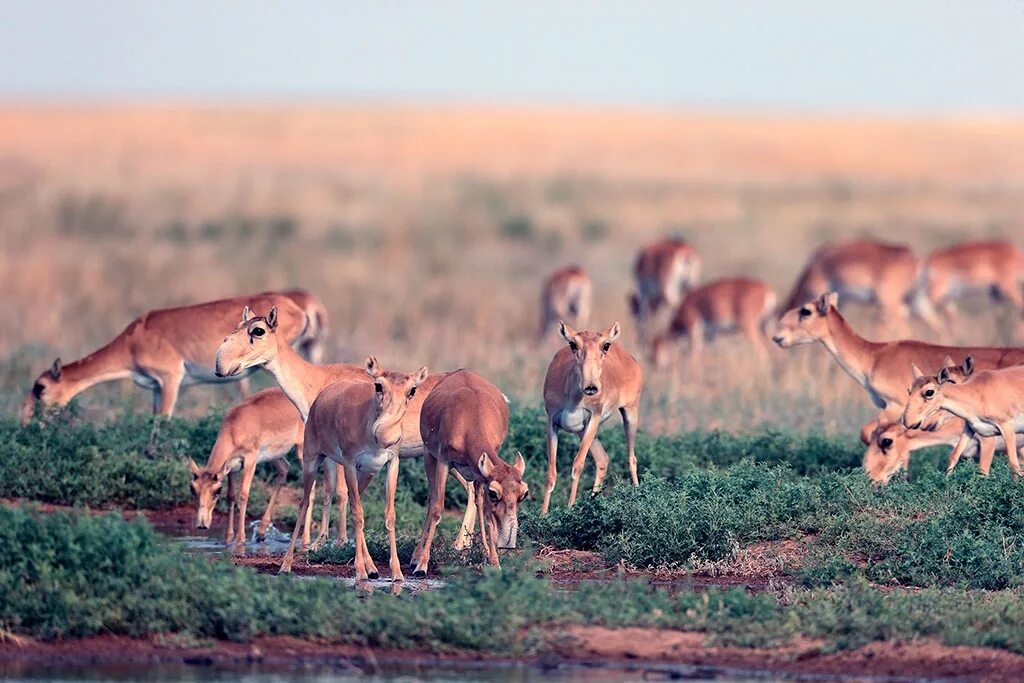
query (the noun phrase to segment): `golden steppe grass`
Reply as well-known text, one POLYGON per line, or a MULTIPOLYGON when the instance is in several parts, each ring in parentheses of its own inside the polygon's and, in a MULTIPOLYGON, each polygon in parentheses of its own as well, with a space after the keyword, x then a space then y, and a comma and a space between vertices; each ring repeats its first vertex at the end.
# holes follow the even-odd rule
MULTIPOLYGON (((558 340, 535 345, 540 279, 559 264, 581 262, 596 280, 595 324, 625 323, 624 343, 639 354, 625 305, 636 246, 659 235, 680 231, 701 250, 707 277, 738 274, 762 277, 784 294, 812 250, 823 241, 873 236, 913 243, 921 252, 970 237, 1007 236, 1024 243, 1024 120, 884 118, 492 106, 307 105, 118 105, 68 106, 9 103, 0 107, 0 287, 4 301, 0 340, 0 411, 13 412, 34 375, 58 354, 69 361, 112 338, 133 317, 146 310, 269 288, 304 286, 324 298, 332 318, 332 359, 357 361, 370 352, 394 367, 475 368, 519 400, 538 403, 543 372, 558 340)), ((726 339, 712 346, 699 373, 682 365, 648 376, 644 422, 653 430, 714 426, 743 431, 764 425, 849 431, 873 413, 864 393, 816 348, 773 350, 773 366, 760 368, 741 341, 726 339)), ((88 393, 81 403, 96 417, 113 408, 147 409, 148 395, 116 385, 88 393)), ((963 343, 1010 341, 981 300, 976 315, 955 334, 963 343)), ((180 408, 191 415, 234 399, 232 388, 187 390, 180 408)), ((858 326, 880 337, 868 311, 852 311, 858 326)))

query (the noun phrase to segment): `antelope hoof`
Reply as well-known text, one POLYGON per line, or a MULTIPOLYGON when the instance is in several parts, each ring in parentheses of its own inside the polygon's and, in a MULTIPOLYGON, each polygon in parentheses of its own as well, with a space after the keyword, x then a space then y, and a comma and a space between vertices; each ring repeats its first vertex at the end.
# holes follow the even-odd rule
POLYGON ((325 543, 327 539, 326 536, 320 535, 308 546, 308 551, 315 551, 320 549, 325 543))
POLYGON ((283 563, 279 569, 278 573, 279 575, 284 574, 291 574, 291 562, 286 562, 288 563, 283 563))
POLYGON ((428 573, 424 570, 420 569, 417 569, 413 571, 413 577, 416 578, 426 578, 427 574, 428 573))
POLYGON ((380 574, 376 571, 371 571, 373 572, 368 572, 367 577, 368 579, 373 580, 378 579, 380 578, 380 574))

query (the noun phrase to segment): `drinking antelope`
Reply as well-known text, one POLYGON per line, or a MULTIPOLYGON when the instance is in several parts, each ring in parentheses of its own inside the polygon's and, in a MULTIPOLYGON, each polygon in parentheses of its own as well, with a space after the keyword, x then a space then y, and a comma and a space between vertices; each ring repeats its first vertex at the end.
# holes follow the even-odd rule
POLYGON ((1024 363, 1024 349, 1016 348, 982 347, 959 348, 908 340, 881 342, 870 341, 857 334, 837 309, 837 293, 826 294, 786 312, 779 320, 772 340, 783 348, 817 342, 824 346, 846 372, 865 388, 874 405, 887 412, 885 422, 892 421, 898 416, 907 400, 906 389, 914 380, 910 370, 912 364, 927 367, 942 367, 945 357, 971 354, 981 368, 1007 367, 1024 363))
POLYGON ((911 314, 921 318, 934 332, 940 329, 938 318, 927 299, 919 290, 919 272, 921 264, 910 248, 904 245, 873 241, 857 241, 823 245, 812 254, 781 310, 789 310, 828 291, 837 293, 841 302, 855 300, 878 305, 879 321, 886 325, 898 320, 903 326, 911 314))
POLYGON ((1010 301, 1018 314, 1024 314, 1024 294, 1020 288, 1024 277, 1024 253, 1008 240, 992 240, 962 243, 931 252, 925 262, 923 282, 932 305, 944 314, 948 323, 953 324, 956 309, 955 300, 966 295, 983 293, 1010 301))
MULTIPOLYGON (((372 479, 382 468, 387 467, 385 521, 389 537, 391 578, 394 582, 404 579, 398 557, 395 530, 395 495, 398 473, 398 447, 403 439, 403 422, 409 404, 418 387, 429 375, 425 366, 414 375, 383 370, 372 355, 366 362, 366 372, 374 382, 339 382, 324 389, 310 406, 304 437, 306 456, 303 463, 303 495, 298 518, 302 519, 307 514, 314 480, 321 463, 328 457, 342 467, 348 488, 355 535, 355 557, 356 579, 378 578, 379 574, 366 546, 361 494, 372 479)), ((291 572, 299 527, 296 523, 288 550, 280 568, 281 572, 291 572)))
POLYGON ((968 354, 959 370, 964 381, 958 381, 950 368, 944 367, 935 375, 925 375, 915 364, 912 368, 914 379, 902 419, 904 426, 911 429, 919 428, 922 423, 940 411, 951 413, 965 421, 965 428, 950 456, 950 467, 954 466, 965 448, 975 434, 981 437, 1002 437, 1011 470, 1016 478, 1022 474, 1018 453, 1017 433, 1024 433, 1024 367, 1009 367, 992 370, 975 370, 975 360, 968 354))
MULTIPOLYGON (((192 477, 190 488, 196 500, 196 528, 209 529, 213 512, 227 477, 228 483, 228 519, 226 543, 237 543, 239 548, 244 547, 246 532, 245 521, 249 494, 257 463, 273 462, 277 471, 277 479, 257 531, 257 539, 263 539, 271 522, 273 508, 281 488, 285 483, 289 467, 285 457, 294 445, 301 463, 303 451, 303 421, 285 394, 277 388, 258 392, 226 412, 216 441, 206 464, 202 468, 189 458, 192 477), (236 472, 241 468, 241 487, 236 487, 236 472), (235 535, 235 514, 237 508, 238 518, 237 535, 235 535)), ((305 543, 309 544, 307 524, 305 543)))
POLYGON ((556 480, 557 429, 580 435, 581 443, 573 462, 569 506, 575 503, 579 479, 588 452, 592 452, 597 469, 593 492, 600 490, 607 471, 609 456, 596 437, 600 425, 618 409, 622 419, 632 483, 638 485, 637 465, 634 446, 638 423, 639 401, 642 388, 642 372, 637 360, 615 342, 620 334, 620 325, 616 323, 604 332, 576 331, 561 321, 560 333, 567 345, 556 353, 549 365, 544 382, 544 398, 547 417, 547 443, 548 463, 547 480, 541 512, 546 515, 556 480))
POLYGON ((665 365, 670 346, 685 337, 689 339, 690 362, 695 365, 700 356, 705 339, 711 340, 719 333, 740 332, 750 341, 759 357, 764 360, 768 355, 764 339, 764 325, 774 314, 776 303, 776 295, 764 282, 748 278, 739 277, 716 280, 693 289, 675 311, 668 329, 653 340, 651 352, 653 361, 659 368, 665 365))
POLYGON ((647 320, 656 316, 663 305, 674 311, 686 293, 696 285, 700 278, 701 262, 695 248, 680 238, 666 238, 647 245, 639 252, 634 263, 634 274, 637 290, 629 296, 630 309, 635 321, 640 339, 645 339, 647 320))
POLYGON ((550 327, 560 319, 568 320, 575 326, 585 326, 589 318, 592 298, 592 282, 584 270, 579 266, 574 265, 557 270, 546 279, 542 288, 541 309, 541 322, 538 335, 538 342, 543 341, 550 327))
POLYGON ((151 311, 137 318, 111 342, 84 358, 65 364, 58 358, 47 371, 38 376, 22 407, 22 423, 26 424, 34 415, 36 400, 46 406, 63 406, 81 392, 98 383, 127 378, 154 393, 153 412, 167 416, 172 416, 181 386, 241 380, 253 371, 225 378, 214 373, 214 356, 226 330, 234 328, 239 310, 246 307, 263 312, 277 306, 282 336, 290 344, 302 344, 306 340, 309 321, 305 312, 285 293, 265 293, 188 306, 151 311))
MULTIPOLYGON (((273 375, 290 400, 294 403, 302 418, 306 421, 312 403, 325 388, 337 382, 371 382, 370 378, 362 367, 341 363, 322 365, 307 362, 294 351, 279 332, 279 325, 275 311, 266 317, 256 317, 244 312, 242 321, 223 341, 217 352, 216 371, 227 376, 263 367, 273 375)), ((418 457, 423 454, 423 444, 419 430, 420 413, 425 399, 445 374, 436 374, 428 377, 420 385, 405 414, 404 437, 398 454, 402 458, 418 457)), ((468 545, 472 531, 472 519, 467 508, 466 518, 456 542, 456 548, 463 549, 468 545)), ((338 477, 339 510, 345 507, 349 495, 343 477, 338 477)), ((326 542, 329 525, 329 511, 325 509, 325 518, 320 535, 314 542, 314 547, 326 542)), ((472 487, 455 471, 453 475, 466 488, 470 502, 474 500, 472 487)), ((333 461, 328 461, 326 470, 329 478, 333 478, 333 461)), ((343 530, 345 526, 345 512, 340 512, 343 530)))
POLYGON ((425 576, 428 568, 432 542, 443 512, 445 484, 450 469, 457 471, 475 486, 482 544, 492 565, 499 566, 498 548, 516 548, 518 526, 518 506, 528 495, 528 488, 523 479, 525 460, 520 453, 512 466, 498 455, 508 431, 509 411, 505 397, 497 388, 475 373, 462 369, 449 374, 437 385, 424 402, 420 420, 420 428, 425 450, 424 461, 428 482, 428 504, 422 534, 413 556, 414 576, 425 576))

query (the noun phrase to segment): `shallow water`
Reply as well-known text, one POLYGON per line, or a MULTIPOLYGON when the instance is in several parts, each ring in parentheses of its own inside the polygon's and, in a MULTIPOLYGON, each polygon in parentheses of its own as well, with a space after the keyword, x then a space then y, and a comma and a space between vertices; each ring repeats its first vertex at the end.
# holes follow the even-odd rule
POLYGON ((251 665, 223 666, 171 664, 92 665, 88 666, 16 665, 0 662, 0 675, 3 681, 46 681, 54 683, 77 683, 85 681, 142 681, 158 683, 183 682, 236 681, 243 683, 348 683, 358 681, 374 681, 393 683, 419 681, 430 681, 438 683, 463 683, 467 681, 479 681, 487 683, 574 683, 592 680, 601 683, 617 681, 710 680, 726 683, 769 683, 774 681, 791 680, 773 677, 737 677, 726 672, 700 667, 635 668, 567 666, 546 668, 511 664, 452 666, 423 663, 378 666, 375 671, 346 663, 278 668, 251 665))

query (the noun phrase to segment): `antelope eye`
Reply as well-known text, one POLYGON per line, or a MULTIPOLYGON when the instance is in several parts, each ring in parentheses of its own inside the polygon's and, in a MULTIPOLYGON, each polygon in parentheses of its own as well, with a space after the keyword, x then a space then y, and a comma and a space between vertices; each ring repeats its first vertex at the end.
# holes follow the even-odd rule
POLYGON ((935 394, 935 390, 933 389, 927 389, 923 394, 923 395, 925 399, 929 399, 933 398, 935 394))
POLYGON ((414 397, 414 396, 416 392, 416 387, 412 387, 409 391, 408 393, 408 397, 410 398, 414 397))
POLYGON ((891 447, 893 443, 893 439, 887 437, 880 440, 880 445, 883 449, 887 449, 891 447))
POLYGON ((32 392, 35 398, 40 398, 45 390, 45 385, 37 381, 33 387, 32 392))
POLYGON ((602 345, 602 353, 606 353, 605 354, 609 352, 611 346, 611 342, 607 342, 602 345))
POLYGON ((530 493, 527 489, 520 497, 518 502, 522 502, 526 500, 530 497, 530 493))
POLYGON ((375 391, 378 395, 383 393, 383 386, 379 383, 375 383, 375 391))
POLYGON ((501 499, 497 492, 492 489, 488 489, 488 496, 492 502, 497 502, 501 499))
POLYGON ((251 336, 260 337, 264 336, 265 332, 264 328, 256 327, 250 332, 251 336))
POLYGON ((574 353, 578 351, 579 347, 575 341, 570 341, 569 343, 569 347, 574 353))
POLYGON ((812 313, 808 307, 802 307, 798 313, 799 318, 802 319, 810 316, 812 313))

